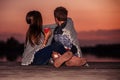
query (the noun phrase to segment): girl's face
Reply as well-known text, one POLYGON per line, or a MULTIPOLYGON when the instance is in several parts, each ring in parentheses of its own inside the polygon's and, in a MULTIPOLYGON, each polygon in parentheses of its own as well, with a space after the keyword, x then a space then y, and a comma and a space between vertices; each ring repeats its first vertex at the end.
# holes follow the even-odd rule
POLYGON ((30 18, 31 20, 31 24, 35 23, 34 22, 34 19, 32 15, 30 18))

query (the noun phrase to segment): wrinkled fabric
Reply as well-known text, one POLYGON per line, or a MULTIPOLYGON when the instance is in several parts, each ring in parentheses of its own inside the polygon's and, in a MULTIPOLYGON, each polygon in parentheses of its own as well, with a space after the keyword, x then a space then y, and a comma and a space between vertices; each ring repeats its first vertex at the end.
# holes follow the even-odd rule
POLYGON ((82 57, 82 53, 80 48, 79 41, 77 37, 77 34, 75 30, 73 22, 71 18, 68 18, 67 20, 67 24, 66 22, 61 25, 62 26, 57 26, 57 28, 55 30, 54 37, 55 41, 59 41, 60 42, 66 47, 70 49, 72 48, 72 44, 73 45, 77 48, 77 52, 75 54, 76 56, 81 57, 82 57))
POLYGON ((77 49, 77 53, 75 53, 76 56, 81 57, 82 57, 82 53, 80 48, 79 41, 77 37, 77 34, 75 30, 73 22, 71 18, 68 18, 66 26, 63 30, 63 35, 69 35, 67 36, 71 39, 70 40, 77 49))
POLYGON ((25 45, 25 47, 22 58, 22 62, 21 65, 28 65, 32 63, 34 58, 34 54, 39 50, 42 49, 42 45, 44 38, 44 36, 42 35, 40 40, 40 44, 39 45, 35 45, 33 48, 30 44, 28 40, 26 47, 25 45))

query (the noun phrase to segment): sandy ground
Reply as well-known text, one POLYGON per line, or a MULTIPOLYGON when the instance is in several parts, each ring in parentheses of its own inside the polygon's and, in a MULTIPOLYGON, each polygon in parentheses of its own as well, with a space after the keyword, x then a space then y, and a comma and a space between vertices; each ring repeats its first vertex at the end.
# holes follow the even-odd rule
POLYGON ((59 68, 58 69, 54 67, 51 65, 34 66, 21 66, 20 63, 12 62, 0 62, 0 80, 120 80, 120 64, 119 62, 115 63, 116 62, 110 63, 112 62, 106 63, 102 63, 104 62, 100 63, 99 61, 99 63, 95 62, 89 62, 89 67, 69 67, 63 66, 59 68))

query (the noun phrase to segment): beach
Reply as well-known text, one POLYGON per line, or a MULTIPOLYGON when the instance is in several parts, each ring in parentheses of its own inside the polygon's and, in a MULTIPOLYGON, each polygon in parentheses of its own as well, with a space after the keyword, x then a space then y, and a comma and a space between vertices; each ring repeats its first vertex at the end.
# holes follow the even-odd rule
POLYGON ((62 67, 58 68, 53 67, 53 65, 48 65, 36 66, 30 65, 32 66, 21 66, 20 63, 16 62, 0 62, 0 80, 120 80, 120 62, 88 62, 89 66, 88 67, 84 66, 80 67, 67 67, 63 65, 62 67))

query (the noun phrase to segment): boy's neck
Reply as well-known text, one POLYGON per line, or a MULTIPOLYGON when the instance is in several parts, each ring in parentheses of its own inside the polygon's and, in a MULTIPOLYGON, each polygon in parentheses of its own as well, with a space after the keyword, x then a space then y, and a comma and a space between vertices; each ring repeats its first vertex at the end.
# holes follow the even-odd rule
POLYGON ((58 24, 60 26, 62 26, 60 25, 66 21, 59 21, 58 24))

